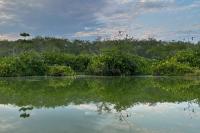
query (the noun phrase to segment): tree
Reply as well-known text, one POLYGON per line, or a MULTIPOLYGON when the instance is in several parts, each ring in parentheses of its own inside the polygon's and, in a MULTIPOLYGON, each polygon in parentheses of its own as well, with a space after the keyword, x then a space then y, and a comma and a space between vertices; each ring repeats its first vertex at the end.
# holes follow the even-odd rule
POLYGON ((24 41, 25 40, 27 36, 28 37, 31 35, 28 33, 23 32, 25 33, 20 33, 20 36, 24 37, 24 41))

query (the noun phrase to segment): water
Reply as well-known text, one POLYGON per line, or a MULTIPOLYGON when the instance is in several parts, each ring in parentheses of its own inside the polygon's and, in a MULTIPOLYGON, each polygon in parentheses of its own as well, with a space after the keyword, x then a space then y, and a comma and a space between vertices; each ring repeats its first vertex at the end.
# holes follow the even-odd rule
POLYGON ((199 133, 200 129, 200 79, 193 77, 120 77, 94 77, 58 78, 37 77, 33 78, 0 78, 0 133, 199 133))

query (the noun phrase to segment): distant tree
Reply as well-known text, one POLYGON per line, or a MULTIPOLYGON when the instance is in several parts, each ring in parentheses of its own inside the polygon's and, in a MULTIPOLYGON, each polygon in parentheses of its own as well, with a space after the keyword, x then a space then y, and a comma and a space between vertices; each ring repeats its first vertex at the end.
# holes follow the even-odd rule
POLYGON ((24 37, 24 41, 25 40, 27 36, 28 37, 31 35, 28 33, 23 32, 25 33, 20 33, 20 36, 24 37))

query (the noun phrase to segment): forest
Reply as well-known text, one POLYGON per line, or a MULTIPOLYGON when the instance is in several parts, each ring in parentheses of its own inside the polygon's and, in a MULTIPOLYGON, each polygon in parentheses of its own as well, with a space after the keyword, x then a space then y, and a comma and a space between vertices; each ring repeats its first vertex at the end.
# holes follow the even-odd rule
POLYGON ((193 75, 197 76, 200 75, 200 42, 196 43, 180 41, 163 41, 150 38, 146 40, 139 40, 131 38, 129 40, 128 38, 116 40, 91 41, 79 40, 72 40, 49 37, 36 37, 31 39, 21 39, 14 41, 10 41, 4 40, 0 41, 0 77, 36 76, 65 76, 86 75, 109 76, 123 76, 142 75, 165 76, 174 76, 193 75))

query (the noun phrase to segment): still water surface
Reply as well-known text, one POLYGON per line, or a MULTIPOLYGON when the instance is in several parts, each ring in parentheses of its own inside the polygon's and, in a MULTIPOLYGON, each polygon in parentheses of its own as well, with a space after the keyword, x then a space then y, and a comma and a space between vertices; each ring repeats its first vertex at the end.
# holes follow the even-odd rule
POLYGON ((193 77, 109 77, 91 77, 61 78, 39 77, 33 78, 0 78, 0 133, 200 133, 200 79, 193 77))

